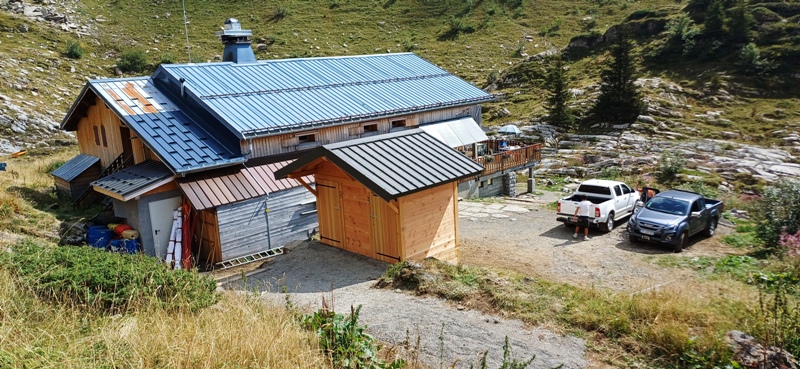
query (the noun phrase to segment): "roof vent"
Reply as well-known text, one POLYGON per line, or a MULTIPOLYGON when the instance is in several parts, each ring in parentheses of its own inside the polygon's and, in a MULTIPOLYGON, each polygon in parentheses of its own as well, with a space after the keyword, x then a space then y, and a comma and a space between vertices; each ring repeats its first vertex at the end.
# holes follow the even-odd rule
POLYGON ((223 57, 222 61, 229 61, 235 63, 253 63, 257 61, 251 47, 251 42, 252 32, 249 30, 242 30, 240 23, 236 18, 229 18, 225 20, 224 26, 222 31, 216 31, 214 35, 218 36, 224 45, 223 57))

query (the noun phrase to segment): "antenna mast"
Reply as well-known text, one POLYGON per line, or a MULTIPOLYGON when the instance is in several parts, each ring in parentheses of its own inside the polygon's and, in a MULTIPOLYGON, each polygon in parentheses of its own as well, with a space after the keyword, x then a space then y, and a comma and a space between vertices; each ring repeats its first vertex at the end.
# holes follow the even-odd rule
POLYGON ((190 63, 192 62, 190 50, 190 45, 188 31, 188 26, 189 22, 187 18, 186 11, 185 0, 182 0, 183 13, 186 42, 186 47, 188 59, 189 64, 190 63))

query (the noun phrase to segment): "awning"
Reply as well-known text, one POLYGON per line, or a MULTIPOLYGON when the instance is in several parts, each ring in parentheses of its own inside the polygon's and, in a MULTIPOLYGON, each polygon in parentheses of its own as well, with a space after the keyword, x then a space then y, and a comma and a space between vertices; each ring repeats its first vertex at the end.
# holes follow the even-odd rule
POLYGON ((419 128, 453 148, 472 144, 478 142, 486 141, 489 139, 477 123, 471 116, 457 119, 433 123, 419 126, 419 128))
POLYGON ((173 181, 174 177, 173 172, 162 163, 155 161, 145 161, 112 174, 106 177, 101 178, 91 183, 95 191, 99 192, 116 199, 126 201, 137 197, 147 192, 173 181))
POLYGON ((73 180, 92 166, 99 162, 99 158, 93 156, 82 154, 80 154, 75 157, 50 173, 54 176, 69 182, 73 180))
MULTIPOLYGON (((179 180, 177 184, 196 210, 203 210, 267 195, 267 194, 293 188, 300 187, 301 183, 294 179, 284 179, 276 180, 273 173, 287 165, 290 161, 279 162, 260 165, 239 166, 209 171, 188 176, 179 180)), ((315 182, 313 176, 306 176, 302 179, 307 183, 315 182)))

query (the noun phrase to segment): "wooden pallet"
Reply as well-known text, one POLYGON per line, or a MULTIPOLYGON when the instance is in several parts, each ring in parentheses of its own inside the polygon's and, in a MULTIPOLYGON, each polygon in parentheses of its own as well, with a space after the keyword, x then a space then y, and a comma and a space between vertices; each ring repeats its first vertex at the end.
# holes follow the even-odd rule
POLYGON ((268 259, 284 253, 282 247, 274 249, 268 250, 253 254, 221 262, 215 264, 215 269, 219 270, 223 270, 257 261, 268 259))

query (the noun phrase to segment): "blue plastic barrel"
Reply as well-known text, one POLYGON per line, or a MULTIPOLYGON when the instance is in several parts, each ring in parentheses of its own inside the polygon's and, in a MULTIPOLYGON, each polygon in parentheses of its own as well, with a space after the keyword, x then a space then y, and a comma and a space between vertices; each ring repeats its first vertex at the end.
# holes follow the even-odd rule
POLYGON ((110 250, 113 251, 117 251, 121 250, 122 246, 122 240, 118 239, 113 239, 115 240, 111 240, 110 245, 110 250))
POLYGON ((120 251, 127 251, 127 253, 131 254, 135 254, 139 252, 139 240, 138 238, 136 239, 125 239, 121 240, 121 246, 122 246, 120 251))
POLYGON ((90 226, 88 231, 87 240, 87 244, 93 247, 104 249, 110 244, 112 239, 114 236, 114 231, 104 226, 90 226))

